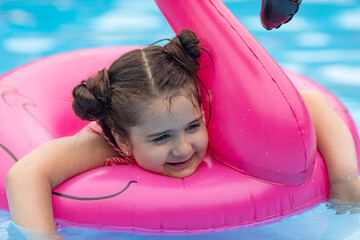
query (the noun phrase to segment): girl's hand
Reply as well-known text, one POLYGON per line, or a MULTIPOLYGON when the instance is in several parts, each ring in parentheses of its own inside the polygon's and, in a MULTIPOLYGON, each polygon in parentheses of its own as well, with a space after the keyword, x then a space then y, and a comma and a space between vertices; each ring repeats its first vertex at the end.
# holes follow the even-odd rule
POLYGON ((27 240, 63 240, 63 238, 59 232, 55 231, 41 231, 28 229, 17 226, 16 226, 20 232, 24 235, 27 240))
POLYGON ((316 132, 317 140, 317 147, 322 155, 327 168, 330 186, 329 199, 336 199, 345 202, 360 203, 360 181, 358 175, 358 169, 356 151, 353 138, 347 126, 337 113, 327 101, 324 96, 317 92, 313 91, 301 91, 301 95, 305 103, 313 121, 316 132))

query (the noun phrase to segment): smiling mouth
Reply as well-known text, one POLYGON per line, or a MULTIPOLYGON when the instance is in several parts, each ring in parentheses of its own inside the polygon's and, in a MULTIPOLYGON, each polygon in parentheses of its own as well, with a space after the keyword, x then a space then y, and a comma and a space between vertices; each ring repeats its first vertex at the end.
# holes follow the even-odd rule
POLYGON ((170 167, 179 168, 183 168, 188 166, 192 162, 193 158, 194 155, 193 154, 190 158, 182 162, 168 163, 165 164, 172 166, 170 167))

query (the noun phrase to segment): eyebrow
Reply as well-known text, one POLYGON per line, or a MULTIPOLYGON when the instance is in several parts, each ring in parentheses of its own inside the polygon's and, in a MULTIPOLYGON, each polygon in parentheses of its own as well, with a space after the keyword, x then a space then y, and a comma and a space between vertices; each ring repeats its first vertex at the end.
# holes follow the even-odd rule
MULTIPOLYGON (((151 138, 162 135, 166 134, 172 131, 170 130, 165 130, 165 131, 154 133, 146 136, 147 138, 151 138)), ((186 125, 187 126, 191 125, 202 120, 203 116, 201 116, 197 118, 186 125)))

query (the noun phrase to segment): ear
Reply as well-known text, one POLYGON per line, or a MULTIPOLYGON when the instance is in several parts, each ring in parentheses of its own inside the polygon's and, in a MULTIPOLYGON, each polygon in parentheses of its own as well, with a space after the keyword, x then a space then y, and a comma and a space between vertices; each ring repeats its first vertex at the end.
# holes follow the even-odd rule
POLYGON ((120 150, 124 152, 127 156, 131 156, 132 154, 130 141, 126 138, 124 137, 112 130, 112 135, 113 135, 118 147, 120 148, 120 150))
POLYGON ((206 124, 205 112, 203 108, 203 105, 201 104, 200 108, 202 115, 202 119, 205 124, 206 124))

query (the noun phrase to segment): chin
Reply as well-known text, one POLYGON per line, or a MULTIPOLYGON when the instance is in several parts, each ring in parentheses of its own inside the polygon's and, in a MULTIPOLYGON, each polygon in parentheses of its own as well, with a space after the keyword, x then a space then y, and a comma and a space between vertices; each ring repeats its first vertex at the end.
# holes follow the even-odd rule
POLYGON ((194 170, 186 170, 179 172, 173 173, 169 173, 167 176, 175 178, 185 178, 190 176, 194 173, 196 169, 194 170))
POLYGON ((184 169, 182 169, 177 171, 173 170, 168 170, 164 175, 175 178, 185 178, 191 176, 193 174, 194 174, 198 167, 201 162, 200 160, 199 162, 195 163, 192 165, 184 169))

